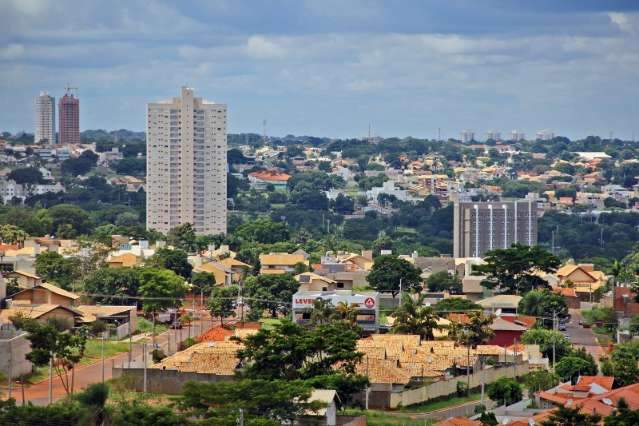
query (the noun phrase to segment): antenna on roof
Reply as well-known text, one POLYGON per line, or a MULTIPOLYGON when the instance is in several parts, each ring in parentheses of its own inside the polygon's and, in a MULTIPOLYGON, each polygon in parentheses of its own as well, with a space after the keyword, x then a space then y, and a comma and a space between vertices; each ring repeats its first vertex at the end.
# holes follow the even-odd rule
POLYGON ((262 138, 263 138, 262 142, 265 143, 267 142, 266 129, 267 124, 267 120, 265 118, 262 123, 263 130, 263 134, 262 138))
POLYGON ((65 94, 68 95, 72 95, 74 94, 70 92, 80 89, 77 87, 71 87, 69 83, 67 83, 67 85, 65 87, 65 94))

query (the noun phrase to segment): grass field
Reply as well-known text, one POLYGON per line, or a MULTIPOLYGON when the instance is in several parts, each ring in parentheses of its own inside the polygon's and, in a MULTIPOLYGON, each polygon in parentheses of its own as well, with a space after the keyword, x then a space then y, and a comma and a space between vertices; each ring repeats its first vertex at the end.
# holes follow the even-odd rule
POLYGON ((469 402, 480 400, 481 394, 479 393, 471 393, 470 395, 462 397, 455 396, 444 399, 440 399, 410 406, 400 408, 402 412, 417 412, 422 413, 435 411, 469 402))
MULTIPOLYGON (((101 359, 101 339, 89 339, 86 344, 85 355, 81 361, 82 365, 90 364, 101 359)), ((129 350, 129 346, 128 342, 117 342, 105 340, 104 345, 104 354, 105 358, 108 358, 123 352, 127 352, 129 350)))
POLYGON ((419 419, 408 413, 396 412, 387 412, 375 410, 346 410, 344 414, 351 415, 365 415, 366 417, 368 426, 431 426, 435 424, 435 421, 431 419, 419 419))

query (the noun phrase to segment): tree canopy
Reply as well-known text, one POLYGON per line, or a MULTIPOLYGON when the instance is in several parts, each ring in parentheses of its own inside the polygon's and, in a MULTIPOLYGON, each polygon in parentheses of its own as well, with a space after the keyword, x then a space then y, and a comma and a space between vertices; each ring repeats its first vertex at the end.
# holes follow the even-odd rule
POLYGON ((487 253, 484 259, 485 264, 473 266, 476 272, 487 275, 487 279, 482 282, 484 286, 495 289, 499 294, 523 294, 535 288, 545 288, 549 287, 548 283, 537 274, 540 272, 551 273, 556 271, 560 264, 560 259, 538 246, 527 246, 520 244, 514 244, 511 248, 494 250, 487 253))
POLYGON ((385 255, 375 258, 373 266, 367 277, 369 285, 378 291, 391 293, 393 297, 400 292, 400 280, 402 291, 420 290, 421 286, 420 270, 407 261, 391 255, 385 255))

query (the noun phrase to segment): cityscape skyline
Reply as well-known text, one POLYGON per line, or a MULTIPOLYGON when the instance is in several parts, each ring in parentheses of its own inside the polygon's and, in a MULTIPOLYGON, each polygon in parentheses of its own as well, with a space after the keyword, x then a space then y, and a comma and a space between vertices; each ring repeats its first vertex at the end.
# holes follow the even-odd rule
POLYGON ((104 11, 99 2, 88 2, 81 14, 65 2, 6 1, 0 7, 0 91, 0 128, 14 132, 32 129, 32 99, 40 91, 64 86, 68 80, 81 88, 83 129, 144 129, 144 105, 150 100, 172 96, 167 87, 192 86, 234 104, 229 113, 231 133, 262 132, 262 122, 266 119, 268 135, 319 135, 331 137, 358 137, 366 135, 370 123, 376 136, 436 138, 440 129, 442 138, 457 137, 462 129, 475 129, 479 136, 494 128, 504 134, 516 128, 529 136, 544 128, 572 139, 593 134, 631 139, 638 133, 634 66, 639 62, 639 5, 635 2, 536 2, 533 14, 530 6, 512 2, 453 3, 407 2, 395 8, 392 1, 318 8, 314 2, 276 2, 273 7, 255 6, 245 2, 203 3, 192 1, 175 4, 159 1, 150 13, 144 2, 127 2, 127 7, 104 11), (289 24, 272 25, 276 15, 289 24))

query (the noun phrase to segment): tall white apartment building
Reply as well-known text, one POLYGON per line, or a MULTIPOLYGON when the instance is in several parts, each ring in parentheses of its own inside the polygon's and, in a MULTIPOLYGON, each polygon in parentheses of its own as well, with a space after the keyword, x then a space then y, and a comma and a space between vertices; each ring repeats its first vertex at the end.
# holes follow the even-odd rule
POLYGON ((56 143, 55 110, 55 98, 43 91, 35 99, 35 143, 45 140, 52 145, 56 143))
POLYGON ((198 234, 213 234, 226 233, 227 219, 227 106, 195 97, 192 88, 182 87, 181 96, 165 101, 154 102, 147 105, 147 142, 146 223, 147 229, 154 229, 165 233, 177 226, 187 223, 192 224, 198 234))

